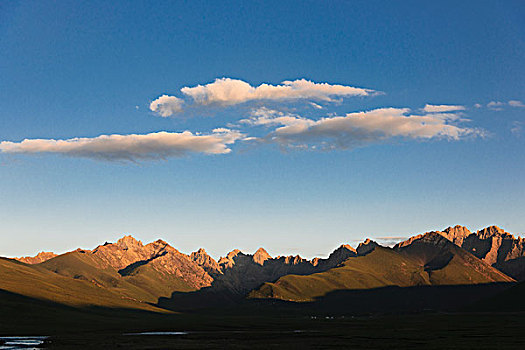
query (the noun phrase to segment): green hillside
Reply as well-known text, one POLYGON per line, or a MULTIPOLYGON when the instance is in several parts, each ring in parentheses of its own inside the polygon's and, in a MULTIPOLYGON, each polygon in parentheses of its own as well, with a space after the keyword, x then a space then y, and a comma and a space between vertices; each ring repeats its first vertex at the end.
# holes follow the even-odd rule
POLYGON ((190 291, 194 289, 187 285, 185 281, 173 275, 159 272, 146 264, 142 265, 126 270, 126 274, 123 276, 115 269, 96 256, 80 251, 75 251, 58 256, 40 264, 36 265, 63 276, 79 280, 88 281, 94 285, 108 290, 123 297, 143 302, 156 303, 160 297, 165 297, 170 296, 173 291, 190 291))
POLYGON ((155 303, 162 297, 170 297, 173 292, 186 292, 195 291, 196 289, 188 284, 184 279, 168 273, 159 271, 150 265, 146 264, 131 269, 127 269, 125 273, 122 277, 123 281, 149 294, 155 299, 155 303))
POLYGON ((129 298, 97 285, 91 281, 82 279, 77 279, 60 275, 38 265, 28 265, 12 259, 0 258, 0 289, 9 292, 41 300, 45 300, 61 304, 78 307, 97 306, 101 306, 115 308, 138 309, 156 311, 160 310, 148 304, 135 301, 129 298))
POLYGON ((411 259, 403 256, 388 248, 376 247, 372 252, 364 256, 347 259, 341 267, 337 267, 324 272, 306 276, 292 275, 284 276, 274 283, 266 283, 249 294, 249 298, 273 298, 296 301, 311 301, 332 291, 351 289, 368 289, 394 285, 403 286, 426 285, 430 284, 427 274, 422 267, 411 259))
POLYGON ((289 275, 280 278, 274 283, 265 283, 260 287, 249 294, 249 298, 271 298, 294 301, 311 301, 335 291, 371 289, 392 286, 406 287, 430 285, 467 285, 498 282, 513 282, 514 280, 440 236, 436 237, 431 236, 426 239, 416 240, 405 246, 395 250, 378 246, 367 255, 347 259, 342 266, 334 268, 324 272, 305 276, 289 275))

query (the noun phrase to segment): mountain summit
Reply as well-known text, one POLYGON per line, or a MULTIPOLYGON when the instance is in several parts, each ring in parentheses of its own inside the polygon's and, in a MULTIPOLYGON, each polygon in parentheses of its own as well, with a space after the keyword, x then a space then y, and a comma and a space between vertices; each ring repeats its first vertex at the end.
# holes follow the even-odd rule
POLYGON ((93 293, 93 286, 104 291, 104 300, 93 301, 93 305, 121 305, 121 299, 150 304, 173 310, 228 302, 245 298, 272 298, 297 301, 312 301, 340 290, 356 290, 394 286, 402 287, 487 284, 525 279, 524 239, 515 237, 494 225, 473 233, 463 226, 453 226, 440 231, 433 231, 412 237, 392 248, 384 247, 368 238, 355 249, 346 244, 341 245, 326 258, 305 259, 297 255, 272 257, 263 247, 251 254, 246 254, 236 249, 216 261, 202 248, 188 255, 180 252, 162 239, 146 244, 127 234, 114 243, 106 243, 91 250, 78 250, 57 256, 52 253, 40 253, 35 257, 19 258, 20 262, 6 261, 4 267, 5 286, 13 286, 11 292, 26 292, 14 286, 25 286, 24 275, 10 273, 20 267, 37 275, 45 273, 40 280, 56 275, 57 291, 72 282, 76 289, 86 285, 85 293, 93 293))

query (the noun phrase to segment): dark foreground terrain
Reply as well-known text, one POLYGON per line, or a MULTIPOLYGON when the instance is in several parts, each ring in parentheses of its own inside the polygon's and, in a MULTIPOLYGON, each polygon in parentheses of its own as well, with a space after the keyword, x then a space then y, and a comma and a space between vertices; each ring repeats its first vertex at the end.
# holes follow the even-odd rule
MULTIPOLYGON (((403 313, 397 310, 390 314, 350 312, 348 308, 341 308, 339 312, 322 304, 322 309, 318 309, 313 305, 279 302, 257 301, 231 306, 185 313, 162 313, 121 309, 99 308, 85 308, 81 309, 29 298, 11 293, 0 292, 0 336, 25 335, 50 335, 43 346, 52 349, 197 349, 217 348, 238 349, 321 349, 336 348, 381 349, 523 349, 525 345, 525 315, 522 304, 510 311, 501 306, 514 298, 521 299, 522 291, 520 285, 504 290, 466 309, 452 312, 442 311, 420 311, 416 313, 403 313), (184 332, 184 334, 162 335, 144 335, 128 334, 142 332, 184 332)), ((373 293, 382 297, 388 297, 387 291, 394 297, 400 291, 395 289, 373 293)), ((360 299, 363 303, 378 300, 374 297, 360 299)), ((455 296, 465 297, 467 292, 463 291, 455 296)), ((406 305, 407 301, 399 298, 396 300, 406 305)), ((425 297, 437 297, 435 292, 425 297)), ((481 291, 471 290, 474 296, 481 291)), ((417 300, 413 293, 409 297, 417 300)), ((348 307, 356 305, 352 302, 348 307)))
POLYGON ((431 314, 411 316, 342 317, 331 319, 291 318, 261 318, 250 316, 231 318, 226 318, 214 326, 190 324, 186 325, 184 321, 178 320, 157 328, 164 330, 189 330, 188 334, 176 335, 126 335, 119 332, 100 331, 96 332, 68 333, 51 337, 46 345, 50 348, 65 349, 73 348, 112 349, 116 348, 133 349, 194 349, 217 348, 242 349, 324 349, 328 348, 419 349, 423 347, 427 349, 523 349, 525 342, 525 336, 523 332, 524 320, 523 315, 502 315, 486 314, 482 315, 462 314, 431 314))

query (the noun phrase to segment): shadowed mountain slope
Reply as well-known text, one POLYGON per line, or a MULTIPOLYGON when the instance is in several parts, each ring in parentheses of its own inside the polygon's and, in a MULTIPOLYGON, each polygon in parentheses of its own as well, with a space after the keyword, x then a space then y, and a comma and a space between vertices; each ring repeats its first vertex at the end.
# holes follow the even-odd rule
POLYGON ((350 290, 369 289, 390 286, 405 287, 427 285, 462 285, 501 282, 510 282, 514 280, 458 247, 441 235, 434 233, 415 237, 409 241, 401 243, 393 249, 381 247, 369 240, 358 247, 359 256, 347 259, 340 267, 332 268, 327 271, 306 276, 288 275, 279 279, 274 283, 266 283, 249 294, 250 298, 272 298, 295 301, 311 301, 335 291, 342 290, 350 290))
POLYGON ((472 232, 463 226, 457 225, 441 231, 434 231, 449 240, 485 262, 517 280, 525 280, 525 239, 519 237, 515 237, 511 234, 496 226, 490 226, 476 232, 472 232))
POLYGON ((0 288, 26 296, 48 300, 52 295, 43 288, 40 296, 39 288, 32 289, 32 294, 27 291, 34 276, 40 284, 48 277, 51 285, 56 282, 64 290, 70 282, 76 288, 80 288, 73 301, 64 300, 67 305, 78 301, 82 305, 119 305, 113 299, 123 300, 140 305, 154 304, 172 310, 179 310, 222 306, 238 303, 248 296, 253 299, 264 298, 298 301, 314 301, 340 291, 365 290, 378 290, 385 287, 407 287, 449 285, 465 285, 515 282, 512 278, 494 268, 495 265, 513 272, 513 276, 520 276, 522 260, 521 238, 516 239, 495 226, 473 233, 460 225, 449 229, 416 236, 391 248, 385 248, 368 239, 354 249, 348 245, 342 245, 331 253, 327 259, 316 258, 309 260, 296 256, 273 257, 262 247, 253 254, 246 254, 236 249, 216 261, 201 248, 187 256, 160 239, 146 245, 130 236, 126 236, 113 243, 106 243, 91 250, 80 250, 52 257, 55 254, 40 254, 34 258, 23 258, 30 261, 46 260, 40 263, 29 265, 6 259, 3 268, 7 283, 0 281, 0 288), (23 286, 24 273, 10 273, 21 269, 27 273, 27 285, 23 286), (11 283, 11 289, 2 287, 11 283), (487 264, 494 260, 494 267, 487 264), (465 251, 460 245, 471 249, 465 251))
POLYGON ((423 268, 410 259, 399 254, 388 248, 377 247, 365 255, 348 259, 339 267, 333 268, 326 271, 305 276, 289 275, 282 277, 274 283, 266 283, 250 293, 249 298, 272 298, 295 301, 311 301, 330 292, 338 290, 377 288, 392 285, 405 286, 431 284, 423 268))
POLYGON ((234 305, 242 301, 250 291, 266 282, 274 282, 281 277, 289 274, 306 275, 327 270, 339 265, 348 258, 357 256, 355 250, 347 245, 343 245, 338 248, 326 259, 317 258, 310 261, 297 256, 289 256, 272 258, 263 248, 258 249, 253 255, 243 253, 239 250, 235 250, 219 260, 222 274, 216 276, 211 286, 189 293, 174 293, 171 298, 161 298, 158 304, 167 309, 178 310, 212 308, 228 305, 234 305))
POLYGON ((430 232, 423 235, 416 236, 404 242, 397 244, 394 249, 402 254, 411 258, 422 266, 428 274, 431 284, 439 285, 452 284, 474 284, 496 282, 511 282, 514 280, 498 270, 490 266, 476 257, 453 243, 438 233, 434 232, 430 232))
POLYGON ((10 259, 0 258, 0 289, 13 293, 37 299, 50 301, 76 307, 95 306, 100 306, 118 308, 141 309, 155 311, 160 311, 159 309, 145 303, 138 302, 119 294, 115 293, 109 289, 97 285, 92 281, 84 279, 76 279, 58 274, 38 265, 29 265, 10 259))
POLYGON ((244 295, 254 288, 258 287, 265 282, 272 282, 283 276, 290 274, 306 275, 330 269, 340 264, 349 257, 356 256, 355 250, 351 247, 347 245, 343 245, 338 248, 326 259, 321 259, 317 258, 310 261, 297 256, 289 256, 272 258, 263 248, 259 248, 253 255, 249 254, 245 254, 238 250, 231 251, 226 257, 219 259, 219 264, 222 273, 216 277, 211 287, 214 291, 228 290, 230 293, 244 295))
POLYGON ((44 268, 57 274, 74 279, 87 281, 100 288, 106 289, 122 297, 143 302, 156 303, 159 297, 168 296, 174 291, 185 291, 196 290, 190 286, 181 278, 171 274, 160 272, 149 266, 138 266, 129 270, 128 274, 124 275, 95 255, 87 251, 79 250, 73 252, 64 254, 34 266, 44 268))

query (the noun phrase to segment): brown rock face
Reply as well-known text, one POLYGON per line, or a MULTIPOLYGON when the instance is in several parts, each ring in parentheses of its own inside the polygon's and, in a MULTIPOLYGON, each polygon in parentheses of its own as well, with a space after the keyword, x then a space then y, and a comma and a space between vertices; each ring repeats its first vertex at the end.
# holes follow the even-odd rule
POLYGON ((502 229, 496 226, 491 226, 478 231, 476 233, 472 233, 464 227, 459 226, 447 229, 439 233, 487 263, 491 265, 498 264, 521 257, 525 255, 524 242, 523 238, 516 238, 502 229))
POLYGON ((407 241, 397 244, 394 248, 394 250, 417 261, 424 269, 427 273, 432 284, 470 284, 500 282, 512 282, 513 279, 469 253, 452 242, 440 232, 430 232, 414 237, 407 241))
MULTIPOLYGON (((496 226, 491 226, 478 231, 474 233, 470 231, 465 227, 457 225, 458 226, 448 228, 442 231, 438 231, 434 232, 446 238, 486 263, 499 269, 510 276, 519 280, 525 279, 525 240, 520 237, 515 238, 513 235, 496 226)), ((425 235, 418 235, 398 244, 399 247, 409 244, 425 235)))
POLYGON ((48 260, 57 256, 58 255, 52 252, 41 252, 36 255, 37 256, 31 257, 27 256, 27 257, 14 258, 17 260, 28 264, 38 264, 48 260))
POLYGON ((510 260, 516 259, 525 256, 525 240, 521 237, 516 238, 502 229, 496 226, 490 226, 473 234, 466 238, 462 246, 465 249, 489 264, 496 266, 510 260))
POLYGON ((202 247, 199 250, 190 254, 190 259, 196 263, 212 276, 222 273, 221 269, 218 263, 210 256, 206 252, 202 247))
POLYGON ((223 271, 223 273, 225 269, 233 267, 235 263, 234 259, 237 255, 242 254, 240 250, 236 249, 228 253, 226 257, 221 257, 219 260, 218 264, 220 265, 221 271, 223 271))
POLYGON ((258 249, 253 256, 253 260, 255 263, 260 265, 263 266, 265 261, 272 258, 267 252, 266 250, 261 247, 261 248, 258 249))
POLYGON ((130 269, 136 266, 147 264, 159 272, 166 273, 180 277, 190 285, 197 289, 211 285, 213 279, 198 263, 194 262, 192 258, 180 252, 162 240, 158 240, 146 245, 130 236, 126 236, 113 243, 105 244, 93 250, 92 254, 96 256, 117 270, 130 269))
POLYGON ((442 232, 441 234, 448 239, 454 243, 459 246, 462 246, 464 241, 466 237, 470 236, 472 234, 466 227, 458 225, 457 225, 453 227, 449 227, 442 232))

